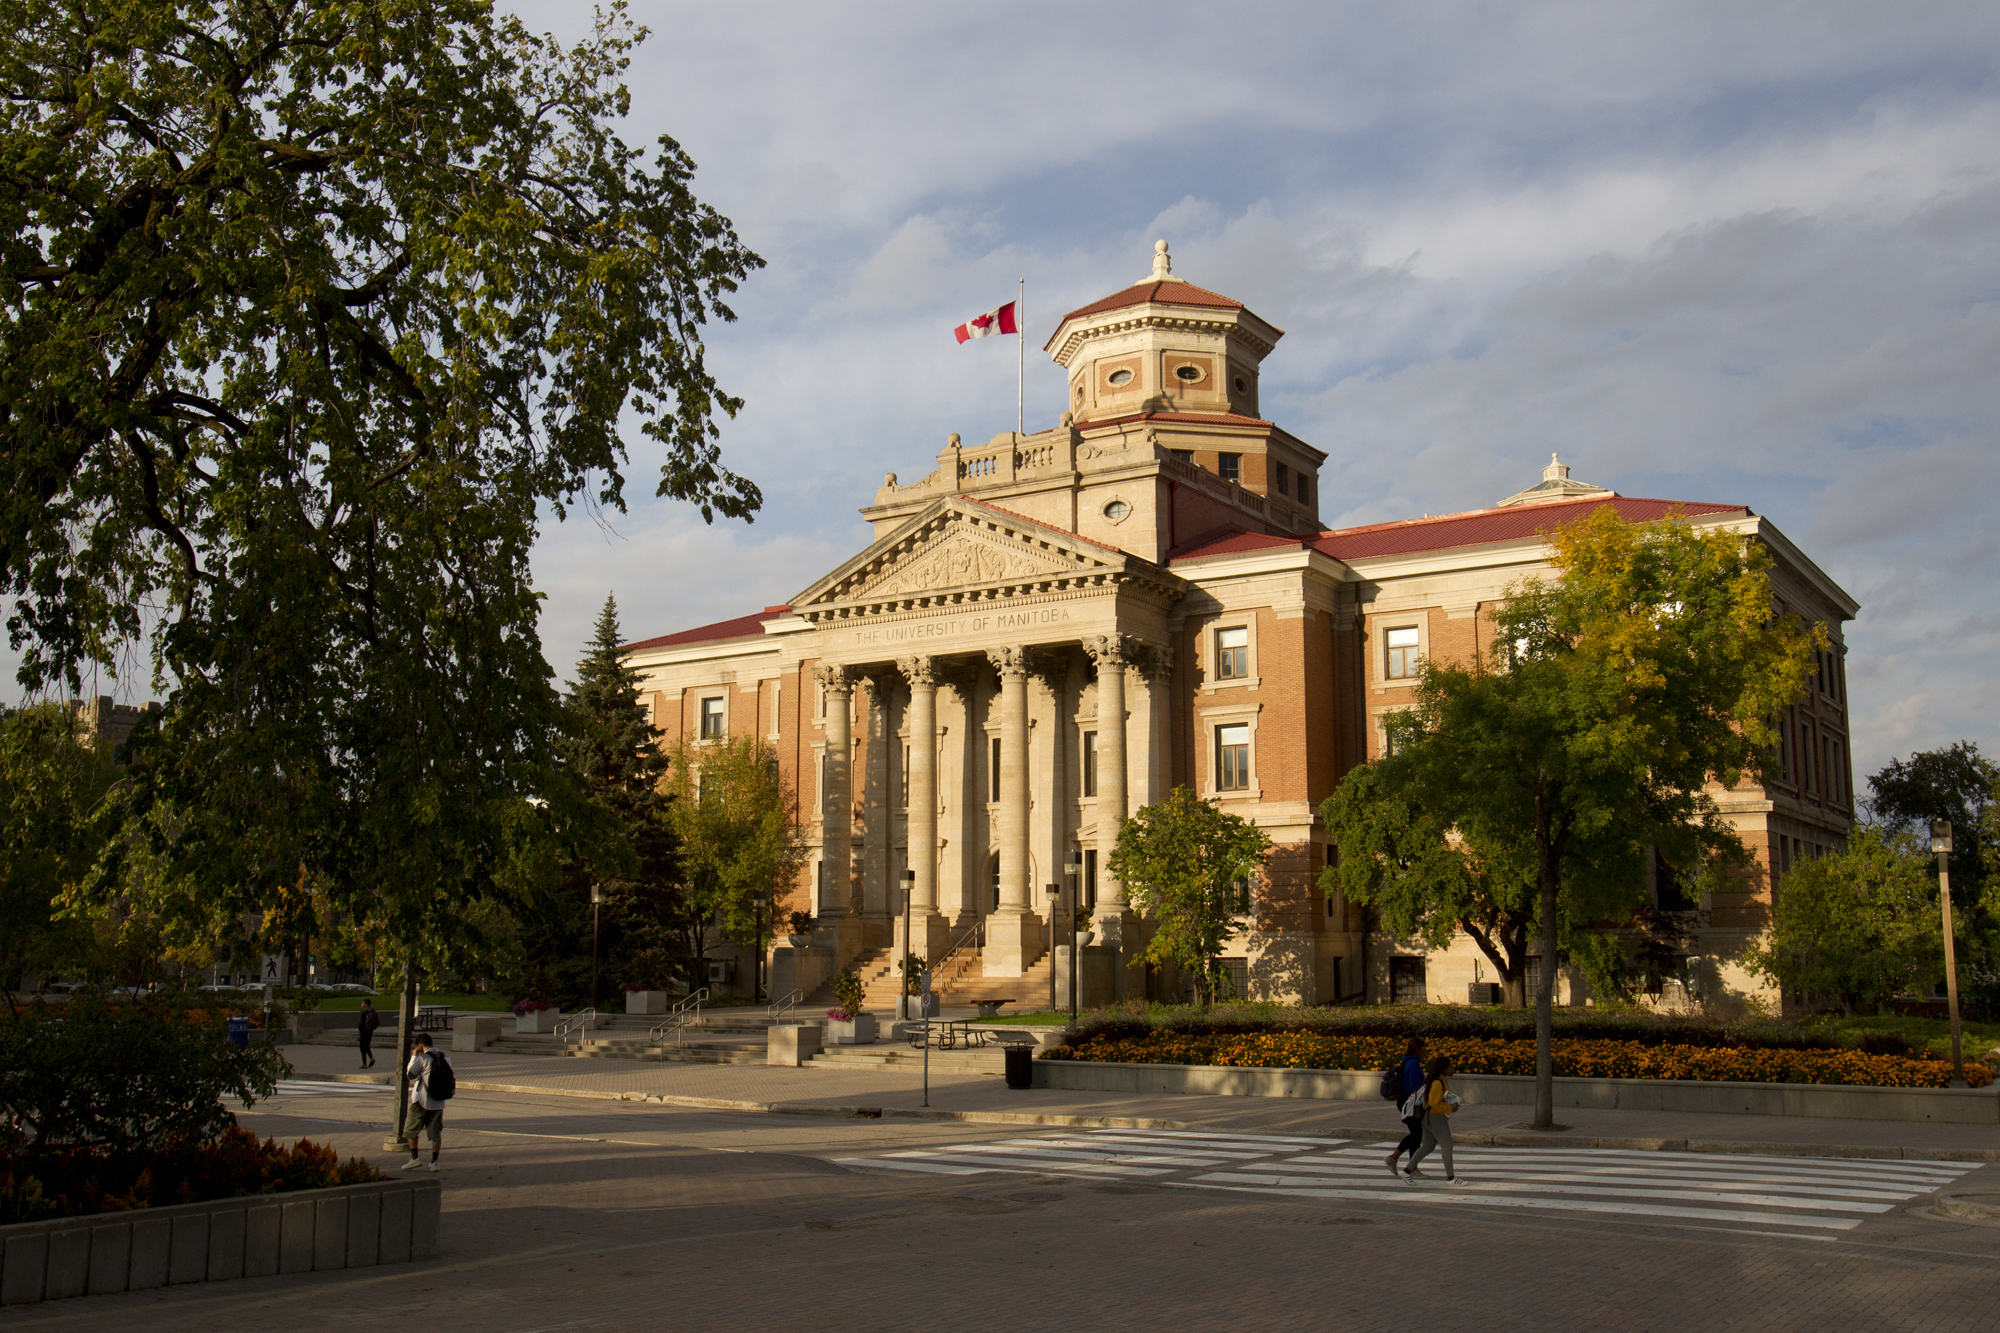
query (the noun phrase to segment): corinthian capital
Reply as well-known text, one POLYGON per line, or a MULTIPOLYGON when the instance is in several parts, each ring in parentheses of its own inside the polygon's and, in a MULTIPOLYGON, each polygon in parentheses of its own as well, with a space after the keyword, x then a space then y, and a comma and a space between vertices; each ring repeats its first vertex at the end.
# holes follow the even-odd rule
POLYGON ((1133 659, 1134 641, 1121 634, 1085 636, 1081 641, 1082 645, 1101 669, 1128 665, 1133 659))
POLYGON ((936 684, 936 672, 933 658, 927 655, 897 658, 896 667, 913 688, 933 688, 936 684))
POLYGON ((854 679, 851 669, 843 665, 822 663, 812 668, 815 678, 830 696, 845 697, 850 695, 854 679))
POLYGON ((986 655, 1003 680, 1024 680, 1031 666, 1030 650, 1020 645, 986 649, 986 655))

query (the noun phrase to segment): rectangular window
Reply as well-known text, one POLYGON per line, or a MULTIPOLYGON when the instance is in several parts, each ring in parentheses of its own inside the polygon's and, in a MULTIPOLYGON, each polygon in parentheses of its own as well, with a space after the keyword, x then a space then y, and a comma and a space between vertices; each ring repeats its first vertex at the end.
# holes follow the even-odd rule
POLYGON ((1419 674, 1420 660, 1420 634, 1417 626, 1389 628, 1385 633, 1386 656, 1386 679, 1412 679, 1419 674))
POLYGON ((1247 915, 1253 910, 1257 877, 1253 874, 1233 880, 1230 885, 1230 907, 1232 912, 1238 915, 1247 915))
POLYGON ((1082 732, 1081 745, 1082 771, 1082 795, 1087 798, 1094 797, 1098 794, 1097 785, 1098 734, 1093 731, 1082 732))
POLYGON ((1827 794, 1830 800, 1838 801, 1843 797, 1842 782, 1841 746, 1839 742, 1830 738, 1825 741, 1826 751, 1825 771, 1827 794))
POLYGON ((1250 785, 1249 760, 1249 724, 1232 724, 1216 727, 1217 789, 1226 791, 1247 790, 1250 785))
POLYGON ((1216 630, 1217 679, 1243 679, 1248 677, 1248 638, 1247 627, 1233 627, 1216 630))
POLYGON ((1002 742, 1000 737, 993 737, 990 741, 989 785, 988 800, 996 803, 1000 798, 1001 785, 1002 742))
MULTIPOLYGON (((1540 955, 1535 955, 1526 959, 1524 975, 1525 997, 1529 1006, 1535 1006, 1540 991, 1542 968, 1540 955)), ((1653 989, 1652 994, 1658 994, 1659 990, 1653 989)))
POLYGON ((705 808, 712 803, 719 791, 719 783, 717 778, 711 774, 705 773, 700 776, 698 786, 698 803, 705 808))
POLYGON ((1217 474, 1223 480, 1240 484, 1241 476, 1241 453, 1218 453, 1218 463, 1217 474))
POLYGON ((1303 507, 1309 507, 1312 501, 1311 490, 1311 479, 1305 474, 1300 474, 1297 479, 1296 496, 1299 505, 1303 507))
POLYGON ((1182 449, 1172 449, 1168 451, 1177 459, 1186 463, 1193 463, 1193 451, 1182 449))
POLYGON ((1799 783, 1802 795, 1813 788, 1813 760, 1814 756, 1813 729, 1809 723, 1802 722, 1800 726, 1799 741, 1799 750, 1801 762, 1799 783))
POLYGON ((1795 775, 1791 772, 1790 737, 1791 723, 1789 717, 1781 718, 1777 729, 1778 737, 1778 765, 1780 777, 1788 781, 1796 781, 1795 775))
POLYGON ((1249 998, 1249 975, 1248 962, 1246 958, 1225 957, 1220 960, 1230 993, 1228 997, 1217 997, 1242 1000, 1249 998))
POLYGON ((1279 464, 1275 468, 1276 476, 1276 490, 1281 495, 1290 495, 1290 470, 1287 465, 1279 464))
POLYGON ((1083 851, 1083 881, 1081 892, 1085 909, 1094 911, 1097 899, 1098 851, 1094 848, 1083 851))
POLYGON ((911 748, 906 744, 902 750, 901 785, 901 799, 907 810, 909 800, 909 781, 911 748))
POLYGON ((1396 956, 1390 959, 1390 978, 1391 1002, 1400 1005, 1424 1004, 1427 999, 1427 992, 1424 957, 1396 956))
POLYGON ((724 735, 724 699, 720 697, 702 698, 700 712, 700 737, 704 740, 722 739, 724 735))

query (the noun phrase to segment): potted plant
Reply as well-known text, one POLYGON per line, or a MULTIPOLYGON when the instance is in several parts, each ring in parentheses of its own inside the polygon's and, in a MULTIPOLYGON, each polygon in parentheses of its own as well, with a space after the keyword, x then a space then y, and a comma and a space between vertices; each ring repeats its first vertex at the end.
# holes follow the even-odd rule
POLYGON ((667 988, 672 975, 665 949, 654 948, 641 951, 632 960, 625 986, 626 1012, 630 1014, 663 1015, 672 1007, 673 997, 667 988))
POLYGON ((523 998, 512 1007, 516 1020, 516 1032, 520 1034, 542 1034, 551 1032, 561 1016, 559 1008, 537 999, 523 998))
POLYGON ((828 1011, 827 1035, 829 1043, 835 1045, 872 1044, 877 1038, 877 1025, 875 1017, 861 1011, 865 996, 865 988, 857 972, 850 966, 835 976, 833 987, 837 1007, 828 1011))
POLYGON ((800 910, 795 910, 789 914, 788 920, 790 931, 786 938, 789 945, 795 948, 808 947, 811 942, 812 918, 810 913, 800 910))

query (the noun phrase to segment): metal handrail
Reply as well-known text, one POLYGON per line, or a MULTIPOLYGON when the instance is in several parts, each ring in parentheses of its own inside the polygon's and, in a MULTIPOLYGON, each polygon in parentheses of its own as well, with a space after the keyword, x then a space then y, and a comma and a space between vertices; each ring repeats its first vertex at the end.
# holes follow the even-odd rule
POLYGON ((941 996, 951 983, 959 979, 971 961, 970 950, 982 947, 986 920, 980 917, 932 966, 934 979, 933 994, 941 996), (948 963, 954 963, 957 969, 957 975, 949 976, 940 975, 948 963))
POLYGON ((792 1013, 803 998, 803 991, 795 989, 786 996, 773 1001, 767 1008, 767 1014, 771 1022, 775 1023, 783 1019, 786 1014, 792 1013))
POLYGON ((681 1044, 686 1027, 699 1020, 701 1004, 711 996, 709 990, 704 987, 692 993, 671 1009, 663 1022, 650 1030, 649 1036, 655 1044, 663 1043, 667 1034, 673 1034, 677 1044, 681 1044))
MULTIPOLYGON (((598 1014, 594 1008, 588 1008, 580 1012, 557 1022, 552 1029, 552 1035, 556 1036, 563 1049, 567 1050, 570 1034, 575 1033, 586 1033, 597 1024, 598 1014)), ((578 1044, 582 1045, 584 1038, 579 1035, 578 1044)))

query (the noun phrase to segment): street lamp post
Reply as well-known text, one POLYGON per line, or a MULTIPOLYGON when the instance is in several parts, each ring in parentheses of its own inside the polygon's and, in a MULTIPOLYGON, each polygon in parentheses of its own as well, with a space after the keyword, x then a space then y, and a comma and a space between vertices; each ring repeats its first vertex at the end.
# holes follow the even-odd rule
POLYGON ((592 923, 592 970, 591 1003, 594 1010, 599 1002, 598 987, 599 957, 599 917, 602 894, 601 884, 593 883, 591 887, 592 923))
POLYGON ((1050 964, 1049 975, 1049 1012, 1055 1012, 1057 1008, 1056 955, 1056 922, 1060 906, 1061 887, 1057 884, 1050 883, 1044 886, 1049 904, 1048 947, 1050 964))
POLYGON ((914 868, 906 868, 902 873, 904 904, 903 920, 904 930, 903 953, 898 1002, 898 1016, 905 1021, 909 1020, 908 1008, 909 992, 913 978, 910 965, 911 959, 910 935, 911 929, 911 904, 916 876, 914 868))
POLYGON ((1072 1022, 1076 1019, 1078 1008, 1078 974, 1080 966, 1077 929, 1080 906, 1080 851, 1073 849, 1064 867, 1068 893, 1071 951, 1069 957, 1069 1009, 1072 1022))
POLYGON ((1953 829, 1949 820, 1935 819, 1931 826, 1931 850, 1937 855, 1946 968, 1947 1000, 1951 1028, 1954 1074, 1952 1087, 1968 1087, 1963 1074, 1960 1019, 1956 981, 1954 932, 1948 861, 1953 844, 1953 829))

